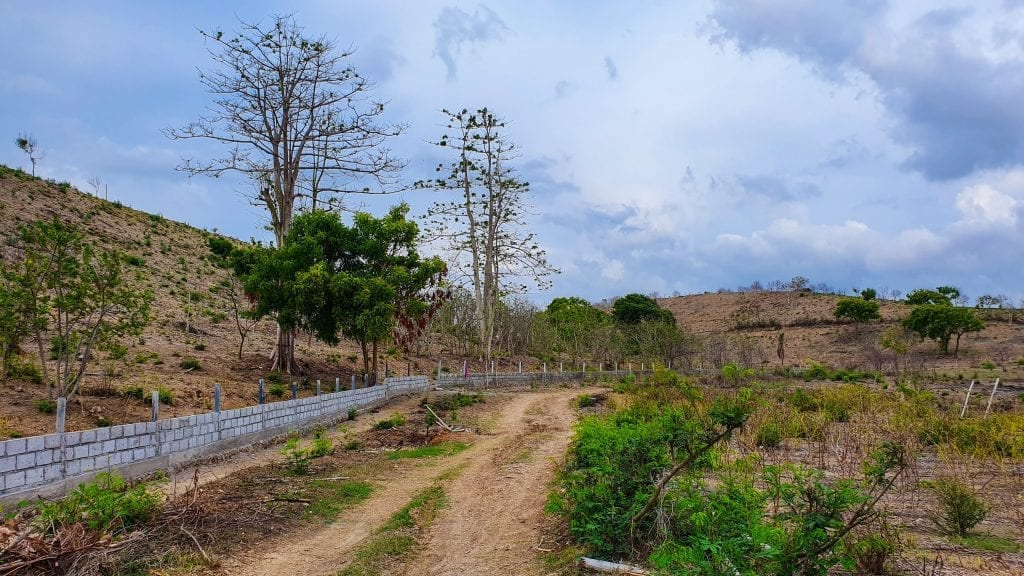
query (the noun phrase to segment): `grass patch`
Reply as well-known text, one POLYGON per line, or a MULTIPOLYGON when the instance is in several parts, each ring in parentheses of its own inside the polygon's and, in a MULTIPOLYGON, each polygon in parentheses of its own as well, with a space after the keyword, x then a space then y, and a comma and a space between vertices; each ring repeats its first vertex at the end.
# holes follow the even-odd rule
POLYGON ((948 538, 952 543, 970 548, 995 552, 1000 553, 1014 553, 1022 551, 1021 545, 1010 539, 994 535, 982 533, 971 533, 965 536, 955 536, 948 538))
POLYGON ((315 517, 327 522, 333 521, 342 511, 369 498, 372 493, 372 486, 366 481, 336 481, 314 480, 309 485, 310 492, 316 496, 314 500, 306 509, 304 513, 306 517, 315 517))
POLYGON ((406 418, 401 413, 395 412, 390 418, 376 422, 373 427, 376 430, 386 430, 400 427, 406 423, 406 418))
POLYGON ((353 562, 343 570, 337 576, 375 576, 383 573, 388 566, 397 561, 407 560, 416 553, 417 534, 424 532, 431 526, 438 514, 447 504, 447 495, 441 485, 434 485, 417 494, 409 503, 394 515, 364 544, 357 550, 353 562))
POLYGON ((409 449, 402 449, 390 453, 388 457, 392 460, 426 458, 442 456, 451 456, 464 450, 470 446, 463 442, 444 442, 439 444, 409 449))

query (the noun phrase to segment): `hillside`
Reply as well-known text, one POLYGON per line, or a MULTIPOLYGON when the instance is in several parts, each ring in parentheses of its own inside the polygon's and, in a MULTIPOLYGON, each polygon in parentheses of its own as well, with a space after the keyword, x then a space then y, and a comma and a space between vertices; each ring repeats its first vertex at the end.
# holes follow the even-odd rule
MULTIPOLYGON (((130 342, 124 358, 99 357, 90 367, 81 392, 69 413, 68 427, 72 430, 148 419, 149 407, 136 398, 124 398, 120 392, 137 386, 147 393, 161 387, 171 390, 175 402, 162 408, 163 416, 176 416, 210 410, 214 382, 223 385, 225 409, 255 403, 257 379, 268 376, 268 355, 274 339, 273 322, 265 321, 247 338, 241 359, 238 355, 239 340, 230 302, 220 284, 230 278, 229 272, 215 264, 206 243, 212 233, 85 194, 66 184, 49 182, 0 166, 0 237, 9 238, 25 223, 55 217, 79 227, 88 240, 101 247, 125 252, 138 289, 150 288, 155 294, 152 322, 138 341, 130 342), (182 360, 193 357, 201 367, 191 371, 181 368, 182 360), (186 332, 185 307, 193 309, 186 332)), ((780 364, 776 354, 779 333, 785 333, 787 366, 804 366, 809 359, 840 368, 891 369, 891 359, 878 345, 880 333, 908 312, 904 303, 882 302, 883 322, 862 326, 834 322, 835 295, 760 292, 694 295, 661 299, 660 304, 673 312, 684 329, 700 337, 701 349, 690 361, 712 367, 733 359, 749 366, 775 368, 780 364)), ((1024 371, 1015 361, 1024 355, 1024 325, 1007 323, 1005 311, 994 311, 985 331, 965 337, 959 361, 939 353, 931 341, 916 345, 909 359, 911 365, 922 369, 934 379, 955 382, 961 377, 1020 379, 1024 371), (987 360, 997 365, 991 370, 982 366, 987 360)), ((357 347, 347 342, 331 348, 302 337, 296 351, 305 373, 293 379, 303 385, 300 395, 312 394, 318 378, 329 388, 338 376, 345 382, 362 368, 357 347)), ((52 430, 53 415, 41 413, 34 403, 46 395, 44 386, 11 381, 0 384, 0 439, 13 435, 39 434, 52 430)), ((386 357, 392 372, 429 372, 437 366, 437 351, 408 359, 394 353, 386 357)), ((526 369, 540 370, 537 358, 499 358, 499 370, 513 370, 520 360, 526 369)), ((12 245, 3 243, 0 253, 6 260, 14 257, 12 245)), ((444 352, 447 366, 460 366, 463 360, 444 352)), ((479 359, 469 358, 471 371, 484 370, 479 359)), ((29 345, 25 354, 35 360, 29 345)))
MULTIPOLYGON (((264 320, 247 339, 242 357, 238 358, 239 335, 235 326, 231 305, 220 284, 229 278, 229 271, 213 264, 207 242, 210 233, 157 215, 148 214, 80 192, 69 185, 43 181, 16 170, 0 166, 0 238, 15 236, 20 226, 36 220, 57 218, 78 227, 90 242, 104 249, 115 249, 128 255, 127 271, 135 276, 136 288, 153 290, 152 321, 140 340, 128 343, 128 353, 123 359, 100 358, 89 369, 81 391, 68 415, 69 430, 89 428, 103 422, 121 423, 148 419, 149 407, 135 398, 121 398, 120 391, 137 386, 148 392, 162 386, 173 391, 174 403, 161 408, 163 416, 175 416, 208 410, 212 405, 213 384, 220 383, 224 389, 223 404, 227 408, 254 404, 258 379, 267 375, 267 352, 273 347, 274 325, 264 320), (201 368, 189 372, 179 367, 184 358, 197 359, 201 368), (190 306, 189 331, 185 330, 185 308, 190 306)), ((46 395, 44 387, 23 382, 0 384, 0 438, 52 431, 52 416, 40 413, 34 403, 46 395)), ((305 369, 303 395, 312 393, 317 377, 332 386, 336 376, 345 381, 361 366, 355 346, 345 344, 331 348, 303 339, 296 349, 305 369)), ((411 359, 413 370, 422 372, 434 363, 425 359, 411 359)), ((13 257, 13 249, 5 241, 2 255, 6 259, 13 257)), ((391 369, 398 363, 405 372, 405 359, 391 358, 391 369)))
MULTIPOLYGON (((892 357, 879 344, 882 333, 909 313, 910 307, 902 302, 880 301, 882 321, 860 325, 835 321, 834 310, 841 296, 803 292, 746 292, 742 293, 711 293, 659 299, 660 305, 672 311, 682 327, 709 342, 721 342, 730 357, 750 366, 764 365, 778 368, 777 346, 779 334, 785 334, 785 365, 802 366, 811 360, 839 368, 880 369, 890 370, 892 357)), ((998 377, 1019 379, 1024 373, 1016 361, 1024 356, 1024 326, 1018 313, 1014 323, 1010 323, 1010 314, 1004 310, 981 310, 987 326, 981 333, 963 336, 959 359, 940 353, 933 341, 916 343, 908 356, 912 366, 931 374, 933 378, 981 377, 991 379, 998 377), (996 369, 986 369, 981 365, 987 361, 996 365, 996 369)))

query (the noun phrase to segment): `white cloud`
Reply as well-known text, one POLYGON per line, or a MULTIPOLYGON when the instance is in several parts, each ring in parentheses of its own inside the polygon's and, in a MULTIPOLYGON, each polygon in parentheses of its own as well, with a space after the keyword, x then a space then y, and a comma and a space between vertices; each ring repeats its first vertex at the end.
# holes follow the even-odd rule
POLYGON ((1013 197, 998 190, 987 184, 979 184, 965 188, 956 196, 956 206, 968 223, 982 223, 1012 227, 1016 225, 1018 203, 1013 197))

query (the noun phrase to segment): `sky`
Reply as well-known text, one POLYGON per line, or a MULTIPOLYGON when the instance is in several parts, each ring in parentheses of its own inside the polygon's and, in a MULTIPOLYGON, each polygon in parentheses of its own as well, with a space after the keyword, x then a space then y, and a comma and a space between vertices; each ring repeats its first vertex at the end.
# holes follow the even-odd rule
MULTIPOLYGON (((28 159, 13 143, 20 133, 32 134, 46 154, 37 173, 91 191, 90 179, 99 178, 112 200, 243 239, 266 237, 267 216, 247 200, 248 185, 237 179, 190 178, 175 169, 183 157, 208 158, 224 151, 214 145, 166 139, 161 130, 194 121, 212 102, 198 75, 214 66, 199 30, 237 32, 240 22, 264 22, 289 13, 312 36, 324 36, 352 52, 351 63, 374 84, 373 96, 385 102, 387 120, 407 126, 388 146, 406 162, 403 183, 429 178, 446 155, 433 145, 445 127, 441 110, 487 107, 508 120, 507 134, 521 150, 515 168, 532 184, 528 222, 559 273, 550 290, 528 294, 538 304, 569 294, 596 300, 627 293, 698 293, 802 276, 844 292, 872 286, 883 293, 954 284, 972 299, 985 293, 1024 299, 1024 0, 927 1, 845 0, 710 0, 686 2, 486 2, 258 1, 245 3, 9 0, 0 19, 0 126, 11 144, 0 146, 0 163, 29 169, 28 159)), ((349 199, 349 203, 377 214, 404 200, 419 214, 446 195, 432 191, 413 191, 394 196, 349 199)))

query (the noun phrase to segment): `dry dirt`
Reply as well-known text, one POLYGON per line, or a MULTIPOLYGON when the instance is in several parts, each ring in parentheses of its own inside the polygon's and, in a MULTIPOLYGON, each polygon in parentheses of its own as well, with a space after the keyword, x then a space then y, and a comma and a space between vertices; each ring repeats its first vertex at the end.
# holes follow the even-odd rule
MULTIPOLYGON (((410 575, 542 574, 535 549, 540 540, 543 526, 543 505, 557 461, 564 455, 575 416, 570 399, 589 390, 573 388, 488 396, 488 405, 498 404, 498 415, 482 429, 470 448, 453 456, 429 459, 378 487, 368 501, 343 512, 332 524, 298 533, 222 563, 223 573, 233 576, 318 576, 335 574, 343 569, 361 543, 417 493, 448 472, 445 484, 450 504, 433 525, 417 556, 406 566, 393 566, 389 573, 410 575)), ((231 469, 221 467, 221 474, 231 469)))

